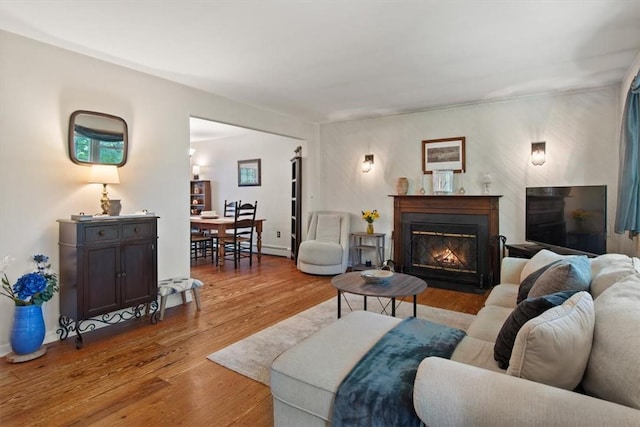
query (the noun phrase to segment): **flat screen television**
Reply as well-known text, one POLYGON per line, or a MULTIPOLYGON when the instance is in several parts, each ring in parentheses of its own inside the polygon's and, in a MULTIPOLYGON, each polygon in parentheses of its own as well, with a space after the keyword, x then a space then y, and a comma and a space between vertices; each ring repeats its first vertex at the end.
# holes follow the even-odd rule
POLYGON ((553 248, 568 248, 573 250, 595 254, 602 254, 606 252, 607 222, 606 218, 607 204, 607 189, 605 185, 595 186, 539 187, 526 187, 526 240, 553 248))

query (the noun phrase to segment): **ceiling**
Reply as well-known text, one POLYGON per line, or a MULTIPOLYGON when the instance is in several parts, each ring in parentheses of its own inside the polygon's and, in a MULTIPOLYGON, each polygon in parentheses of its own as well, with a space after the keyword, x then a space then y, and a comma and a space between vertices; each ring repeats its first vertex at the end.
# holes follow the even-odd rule
POLYGON ((247 135, 249 134, 260 133, 257 131, 213 121, 191 117, 190 120, 190 143, 205 141, 211 141, 226 138, 247 135))
POLYGON ((640 1, 608 0, 476 0, 402 0, 307 0, 198 0, 175 1, 139 0, 86 1, 60 0, 1 0, 0 5, 0 29, 9 31, 233 99, 241 102, 313 122, 326 122, 383 116, 453 105, 539 93, 596 87, 621 81, 640 49, 640 1))

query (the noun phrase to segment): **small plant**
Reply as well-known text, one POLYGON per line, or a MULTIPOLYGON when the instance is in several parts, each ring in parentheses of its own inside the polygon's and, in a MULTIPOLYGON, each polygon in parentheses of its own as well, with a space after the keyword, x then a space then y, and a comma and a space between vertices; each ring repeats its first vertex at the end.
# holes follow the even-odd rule
POLYGON ((0 273, 2 273, 2 289, 1 294, 13 300, 16 306, 41 305, 52 298, 55 293, 59 290, 57 274, 52 271, 49 263, 48 265, 49 258, 44 255, 34 255, 33 260, 36 265, 36 270, 30 273, 25 274, 19 278, 12 287, 7 276, 4 271, 11 261, 7 256, 0 263, 0 273))
POLYGON ((380 216, 377 210, 373 209, 375 210, 369 211, 371 210, 362 211, 362 219, 363 219, 370 224, 372 224, 375 220, 379 218, 380 216))
POLYGON ((574 211, 573 211, 572 215, 575 220, 579 222, 585 221, 586 220, 591 216, 590 212, 587 211, 583 209, 578 209, 574 211))

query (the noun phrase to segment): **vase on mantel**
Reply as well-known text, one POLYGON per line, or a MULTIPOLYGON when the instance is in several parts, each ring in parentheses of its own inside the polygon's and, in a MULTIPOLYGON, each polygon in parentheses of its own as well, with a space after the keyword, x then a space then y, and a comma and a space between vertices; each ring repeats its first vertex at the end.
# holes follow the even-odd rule
POLYGON ((374 228, 373 223, 369 223, 367 224, 367 228, 366 230, 367 234, 373 234, 374 232, 374 228))
POLYGON ((408 192, 409 183, 407 178, 405 177, 399 177, 397 181, 396 186, 397 194, 400 195, 406 195, 408 192))

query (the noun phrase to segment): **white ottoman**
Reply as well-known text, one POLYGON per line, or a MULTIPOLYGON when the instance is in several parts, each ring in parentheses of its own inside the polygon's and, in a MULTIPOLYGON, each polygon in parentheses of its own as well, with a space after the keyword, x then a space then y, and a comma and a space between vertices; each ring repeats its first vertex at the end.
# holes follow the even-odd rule
POLYGON ((321 329, 300 343, 284 352, 275 359, 271 367, 271 389, 274 407, 274 425, 279 427, 286 426, 327 426, 331 424, 334 398, 338 388, 344 378, 367 351, 387 332, 399 323, 403 319, 362 311, 356 311, 321 329))
POLYGON ((199 289, 204 284, 199 280, 191 278, 173 278, 171 279, 163 280, 158 283, 158 293, 161 298, 160 307, 159 320, 163 320, 164 312, 166 305, 167 296, 176 293, 181 293, 183 302, 186 303, 186 297, 185 292, 191 290, 193 298, 196 303, 197 310, 200 311, 201 307, 200 302, 199 289))

